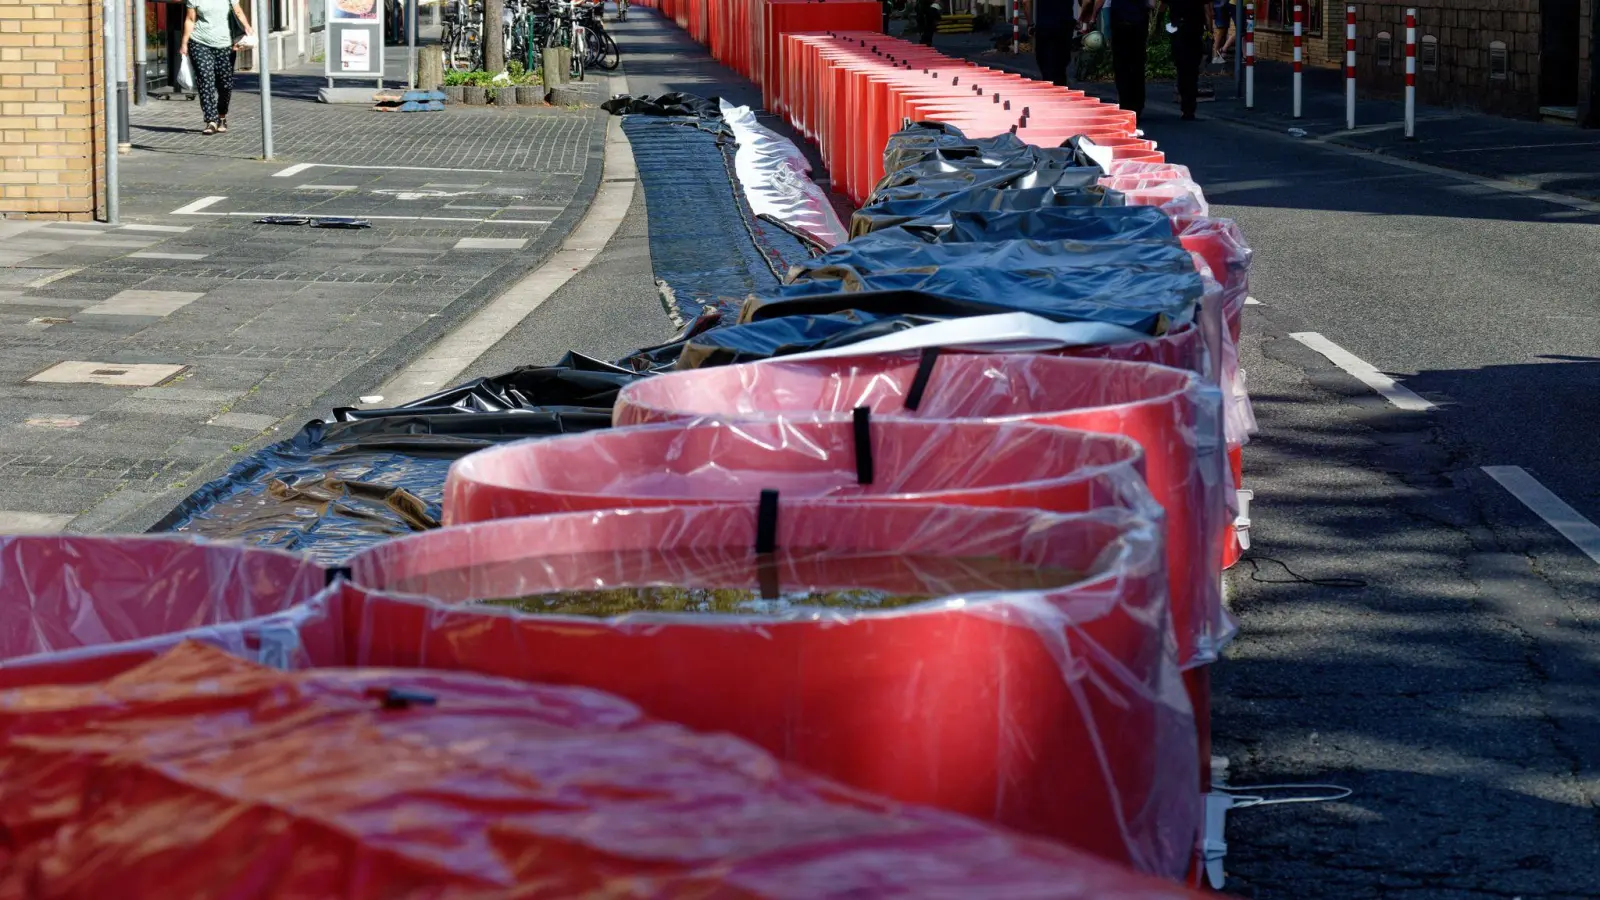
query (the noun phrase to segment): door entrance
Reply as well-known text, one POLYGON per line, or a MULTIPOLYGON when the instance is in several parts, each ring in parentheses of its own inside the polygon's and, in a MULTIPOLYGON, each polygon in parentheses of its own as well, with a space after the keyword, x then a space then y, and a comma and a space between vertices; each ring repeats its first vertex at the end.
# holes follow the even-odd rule
POLYGON ((1576 107, 1579 95, 1578 84, 1580 36, 1580 0, 1541 0, 1540 103, 1541 107, 1576 107))

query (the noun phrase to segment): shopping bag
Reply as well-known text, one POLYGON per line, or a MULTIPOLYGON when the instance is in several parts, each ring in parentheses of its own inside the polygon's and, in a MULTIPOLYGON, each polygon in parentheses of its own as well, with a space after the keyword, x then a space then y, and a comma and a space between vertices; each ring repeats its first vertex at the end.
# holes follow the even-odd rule
POLYGON ((188 92, 195 90, 195 80, 192 65, 188 55, 184 54, 181 58, 181 64, 176 79, 176 85, 180 91, 188 92))

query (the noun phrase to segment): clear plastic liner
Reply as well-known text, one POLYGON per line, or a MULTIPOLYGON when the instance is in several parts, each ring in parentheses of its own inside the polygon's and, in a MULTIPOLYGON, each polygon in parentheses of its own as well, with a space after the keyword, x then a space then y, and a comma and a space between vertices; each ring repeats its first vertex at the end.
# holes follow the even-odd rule
POLYGON ((1114 177, 1131 175, 1158 178, 1171 178, 1193 180, 1189 168, 1183 165, 1165 162, 1153 162, 1129 160, 1120 160, 1113 163, 1107 171, 1108 175, 1114 177))
POLYGON ((1128 205, 1156 206, 1172 217, 1204 217, 1209 215, 1209 206, 1198 186, 1192 182, 1177 180, 1165 180, 1124 192, 1118 191, 1128 205))
POLYGON ((248 897, 260 900, 386 900, 403 897, 717 897, 721 898, 994 897, 1064 900, 1176 900, 1196 896, 1179 886, 1140 876, 1064 847, 939 811, 893 803, 789 767, 744 741, 652 720, 631 704, 596 691, 445 672, 343 669, 288 673, 260 667, 202 646, 188 644, 112 679, 89 685, 0 691, 0 788, 8 802, 0 897, 248 897))
POLYGON ((732 105, 722 99, 720 106, 723 119, 732 130, 738 145, 735 155, 735 170, 751 209, 758 216, 768 216, 788 227, 806 235, 823 247, 832 247, 848 240, 848 234, 824 191, 810 179, 811 167, 803 153, 790 141, 758 123, 750 107, 732 105))
POLYGON ((1222 308, 1225 330, 1222 339, 1220 383, 1226 399, 1224 423, 1228 442, 1236 446, 1243 445, 1258 428, 1245 386, 1245 376, 1239 366, 1239 347, 1244 306, 1249 293, 1249 275, 1252 253, 1236 223, 1231 220, 1204 218, 1182 218, 1175 220, 1183 246, 1204 258, 1222 286, 1222 308))
POLYGON ((1143 451, 1130 438, 1015 423, 870 420, 858 426, 847 416, 815 420, 815 409, 796 409, 796 418, 730 422, 713 417, 511 445, 472 455, 453 466, 446 487, 446 524, 579 510, 756 501, 763 490, 776 490, 785 498, 851 499, 963 505, 1030 507, 1056 512, 1079 512, 1107 506, 1130 509, 1158 521, 1162 513, 1145 488, 1143 451))
POLYGON ((1159 526, 1122 509, 1065 516, 1029 510, 846 501, 781 500, 774 521, 756 503, 615 510, 499 520, 445 529, 380 545, 352 559, 345 599, 347 620, 358 624, 352 664, 463 669, 535 682, 589 686, 635 701, 650 715, 700 730, 729 732, 827 777, 905 802, 927 804, 1057 839, 1152 874, 1179 877, 1187 870, 1200 823, 1195 720, 1174 660, 1159 526), (859 588, 936 598, 887 610, 802 606, 739 614, 637 612, 614 618, 528 614, 472 601, 633 585, 760 590, 764 594, 859 588), (1060 588, 942 591, 973 560, 1083 574, 1060 588), (755 552, 764 535, 772 536, 772 553, 755 552))
MULTIPOLYGON (((929 426, 952 427, 958 422, 1030 422, 1134 438, 1144 449, 1144 468, 1152 496, 1166 510, 1169 585, 1181 667, 1209 664, 1236 629, 1219 597, 1220 557, 1214 550, 1216 537, 1229 522, 1230 480, 1217 423, 1219 395, 1193 373, 1149 364, 1035 355, 940 354, 930 365, 915 410, 906 406, 924 368, 919 353, 799 361, 786 360, 669 374, 628 386, 619 397, 614 419, 619 426, 692 421, 712 415, 739 420, 736 433, 771 444, 785 435, 784 418, 831 416, 842 431, 856 408, 867 407, 875 415, 934 421, 929 426)), ((569 440, 479 454, 458 464, 451 477, 465 483, 494 481, 503 492, 511 478, 521 485, 587 477, 565 472, 572 462, 554 451, 559 446, 580 447, 569 440)), ((967 461, 954 440, 946 464, 956 471, 974 465, 976 479, 1010 471, 1009 481, 1022 482, 1045 472, 1046 461, 1019 462, 1036 451, 1020 445, 991 459, 967 461)), ((704 457, 720 463, 732 453, 674 455, 666 465, 694 471, 704 457)), ((602 443, 637 430, 586 436, 584 443, 602 443)), ((1080 452, 1078 458, 1062 465, 1104 465, 1080 452)), ((644 470, 658 461, 653 457, 635 462, 644 470)), ((893 419, 874 420, 873 428, 889 427, 893 419)), ((840 466, 849 469, 849 448, 840 466)))
POLYGON ((181 537, 105 536, 0 536, 0 686, 51 682, 64 678, 81 680, 117 670, 174 644, 185 635, 237 650, 247 650, 247 636, 276 623, 292 629, 306 617, 298 608, 321 592, 326 581, 323 568, 307 557, 270 550, 201 542, 181 537))

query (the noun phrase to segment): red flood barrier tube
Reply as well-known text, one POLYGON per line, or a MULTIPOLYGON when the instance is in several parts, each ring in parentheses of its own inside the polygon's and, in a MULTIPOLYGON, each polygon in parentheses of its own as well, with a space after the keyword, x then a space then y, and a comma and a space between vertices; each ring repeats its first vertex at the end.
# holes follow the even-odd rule
POLYGON ((1066 516, 1032 510, 804 500, 778 503, 775 524, 756 503, 646 508, 507 519, 449 528, 380 545, 351 559, 345 615, 362 626, 350 650, 354 664, 462 669, 532 681, 593 687, 632 700, 654 717, 746 738, 782 758, 862 790, 957 812, 1065 842, 1151 874, 1180 878, 1187 869, 1200 824, 1194 720, 1176 671, 1164 601, 1164 572, 1158 526, 1121 509, 1066 516), (763 600, 741 614, 639 612, 612 618, 530 614, 471 602, 630 585, 756 590, 766 595, 852 588, 935 598, 885 610, 801 606, 761 613, 763 600), (1024 571, 1082 573, 1056 587, 967 592, 975 559, 997 561, 1024 571), (772 553, 756 554, 757 540, 774 538, 772 553))
POLYGON ((777 490, 785 498, 847 499, 1034 508, 1057 512, 1078 512, 1109 506, 1161 517, 1143 481, 1143 456, 1138 444, 1124 438, 1018 424, 852 419, 829 421, 724 421, 716 419, 580 434, 540 442, 520 442, 474 454, 453 465, 445 487, 446 524, 583 510, 756 501, 763 490, 777 490))
POLYGON ((1048 897, 1054 900, 1181 900, 1200 896, 1064 847, 950 814, 873 797, 786 765, 743 741, 650 719, 626 701, 591 690, 524 683, 460 673, 340 668, 290 673, 259 667, 207 647, 187 643, 114 679, 80 687, 0 692, 0 791, 7 797, 7 841, 0 895, 141 898, 239 896, 270 900, 387 900, 399 897, 717 897, 721 898, 1048 897), (117 742, 107 744, 106 721, 115 720, 117 742))
MULTIPOLYGON (((1193 373, 1149 364, 1035 355, 939 354, 935 352, 768 362, 667 373, 625 387, 613 411, 618 426, 690 420, 707 415, 739 420, 732 428, 757 447, 779 442, 789 425, 748 421, 754 417, 830 415, 841 430, 855 409, 865 407, 875 415, 934 420, 924 428, 955 428, 959 422, 1028 422, 1131 438, 1142 447, 1149 492, 1165 511, 1172 614, 1183 668, 1211 663, 1234 628, 1220 601, 1218 555, 1212 551, 1214 537, 1227 521, 1226 490, 1230 488, 1216 426, 1216 398, 1193 373)), ((677 452, 687 443, 666 438, 671 432, 622 430, 532 444, 526 454, 507 452, 517 445, 480 452, 458 463, 451 477, 482 491, 490 479, 506 494, 513 479, 526 491, 540 481, 540 502, 577 509, 555 486, 594 476, 591 470, 573 474, 586 449, 593 447, 592 459, 609 461, 599 442, 624 443, 628 434, 651 434, 653 443, 677 452), (569 452, 550 452, 566 441, 569 452)), ((1001 482, 1020 483, 1045 471, 1040 459, 1018 466, 1048 449, 1038 438, 1032 446, 1013 445, 996 454, 974 441, 970 460, 954 447, 961 442, 940 443, 938 452, 952 451, 940 464, 974 479, 1009 473, 1001 482)), ((722 452, 655 454, 626 461, 650 472, 663 467, 696 471, 712 459, 720 468, 736 448, 730 440, 722 452)), ((1078 458, 1064 457, 1059 469, 1104 463, 1078 451, 1078 458)), ((815 456, 815 440, 795 440, 797 453, 815 456)), ((875 428, 900 428, 905 420, 874 419, 875 428)), ((513 513, 525 511, 513 496, 505 500, 513 513)))
MULTIPOLYGON (((189 637, 289 664, 321 650, 293 639, 282 645, 271 644, 275 633, 290 636, 318 615, 311 601, 325 588, 326 571, 309 558, 278 551, 198 541, 181 537, 0 536, 0 687, 50 683, 76 683, 114 674, 189 637), (268 646, 261 645, 261 632, 268 632, 268 646)), ((326 646, 327 632, 308 627, 305 639, 326 646)))

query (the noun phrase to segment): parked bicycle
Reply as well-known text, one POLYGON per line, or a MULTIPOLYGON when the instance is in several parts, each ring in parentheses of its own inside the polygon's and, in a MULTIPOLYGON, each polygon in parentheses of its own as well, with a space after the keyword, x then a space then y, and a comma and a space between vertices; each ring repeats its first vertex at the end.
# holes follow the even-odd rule
POLYGON ((464 0, 447 0, 443 6, 443 28, 441 40, 445 66, 449 69, 464 71, 480 70, 483 65, 483 8, 481 4, 464 0))

